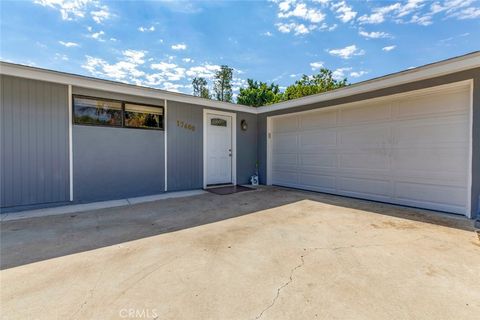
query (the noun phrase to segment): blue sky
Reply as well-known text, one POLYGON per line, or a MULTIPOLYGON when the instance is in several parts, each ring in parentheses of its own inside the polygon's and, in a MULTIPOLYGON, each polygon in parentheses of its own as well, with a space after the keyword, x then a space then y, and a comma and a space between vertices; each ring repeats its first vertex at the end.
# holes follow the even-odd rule
POLYGON ((480 49, 480 1, 470 0, 426 1, 419 0, 399 1, 338 1, 328 0, 306 1, 158 1, 153 2, 84 0, 35 0, 31 1, 1 1, 1 60, 186 93, 191 93, 191 78, 204 75, 210 82, 219 65, 226 64, 234 68, 234 82, 235 92, 249 78, 276 83, 283 87, 292 83, 303 74, 313 74, 322 66, 332 69, 337 78, 346 77, 352 83, 463 54, 480 49))

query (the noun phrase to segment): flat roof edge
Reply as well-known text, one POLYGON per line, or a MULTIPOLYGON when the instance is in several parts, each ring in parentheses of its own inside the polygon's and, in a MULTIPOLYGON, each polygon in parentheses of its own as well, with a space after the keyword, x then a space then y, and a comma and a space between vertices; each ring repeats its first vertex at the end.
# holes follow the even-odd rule
POLYGON ((0 61, 0 74, 50 82, 79 87, 157 99, 162 99, 184 103, 194 104, 212 108, 257 114, 265 113, 297 107, 359 94, 413 82, 437 77, 480 67, 480 50, 464 55, 436 62, 415 68, 401 71, 350 85, 349 86, 326 92, 257 108, 209 99, 206 99, 185 94, 172 92, 154 88, 141 86, 57 71, 0 61))
POLYGON ((340 98, 373 91, 417 81, 438 77, 449 74, 477 68, 480 67, 480 51, 476 51, 464 55, 443 60, 415 68, 402 71, 371 79, 334 90, 318 94, 303 97, 258 108, 257 114, 287 109, 340 98))
POLYGON ((214 108, 251 113, 256 113, 257 108, 209 99, 202 98, 180 93, 172 92, 154 88, 141 86, 102 79, 52 70, 28 66, 0 61, 0 74, 30 79, 50 82, 78 87, 131 95, 156 99, 163 99, 171 101, 193 104, 214 108))

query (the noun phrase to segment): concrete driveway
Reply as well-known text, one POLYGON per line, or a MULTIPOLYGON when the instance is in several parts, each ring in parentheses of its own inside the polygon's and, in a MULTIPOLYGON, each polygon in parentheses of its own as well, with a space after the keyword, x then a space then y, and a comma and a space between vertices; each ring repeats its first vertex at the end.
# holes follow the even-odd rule
POLYGON ((473 319, 480 315, 480 241, 469 220, 422 210, 287 189, 268 188, 225 196, 209 194, 180 199, 174 199, 82 213, 5 222, 1 223, 1 319, 387 319, 473 319))

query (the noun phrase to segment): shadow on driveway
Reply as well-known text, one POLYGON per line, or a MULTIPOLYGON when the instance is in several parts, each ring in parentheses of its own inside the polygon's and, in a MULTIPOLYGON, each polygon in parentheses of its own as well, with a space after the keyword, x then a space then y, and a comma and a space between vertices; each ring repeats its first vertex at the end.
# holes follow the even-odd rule
POLYGON ((134 205, 79 213, 1 222, 0 269, 7 269, 35 262, 103 247, 211 223, 285 205, 307 199, 337 206, 367 211, 375 213, 466 230, 473 230, 473 221, 462 217, 425 210, 312 192, 283 188, 268 187, 257 190, 222 196, 209 193, 193 197, 170 199, 134 205))

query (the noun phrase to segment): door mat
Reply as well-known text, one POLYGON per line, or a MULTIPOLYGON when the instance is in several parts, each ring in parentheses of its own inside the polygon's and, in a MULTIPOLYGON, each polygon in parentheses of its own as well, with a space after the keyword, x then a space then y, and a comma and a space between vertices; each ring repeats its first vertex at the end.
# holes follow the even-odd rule
POLYGON ((219 195, 226 195, 244 191, 249 191, 254 190, 256 189, 248 187, 237 185, 235 186, 230 186, 220 187, 210 188, 206 189, 206 191, 219 195))

